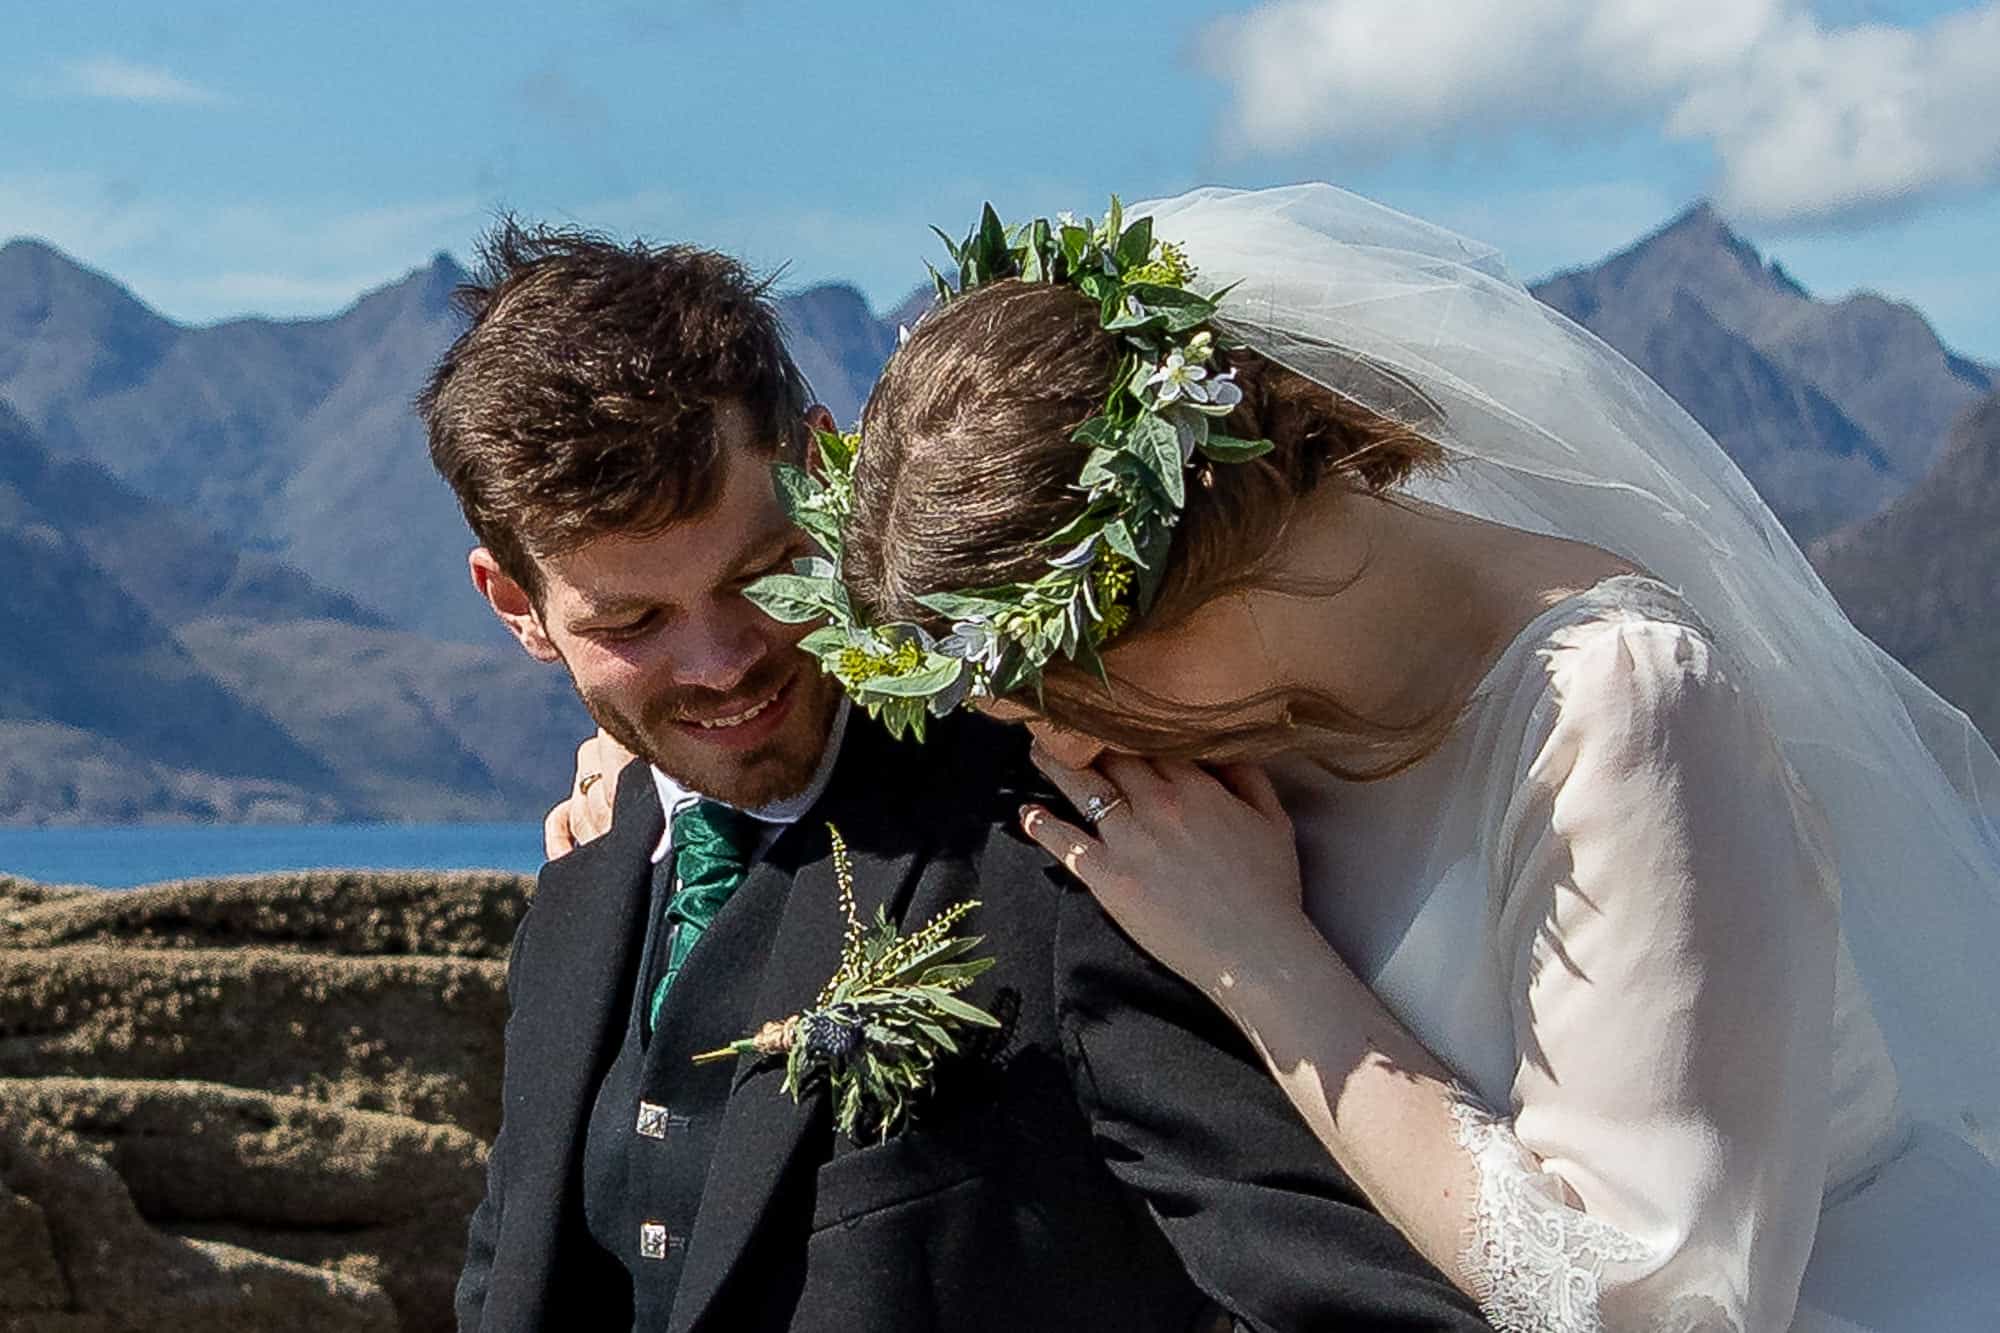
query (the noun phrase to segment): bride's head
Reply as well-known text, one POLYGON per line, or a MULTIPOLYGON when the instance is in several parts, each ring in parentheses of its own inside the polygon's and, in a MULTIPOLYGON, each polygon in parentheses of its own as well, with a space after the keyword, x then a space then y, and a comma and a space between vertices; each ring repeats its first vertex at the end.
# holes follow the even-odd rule
MULTIPOLYGON (((1046 665, 1041 702, 1030 694, 987 704, 994 715, 1031 721, 1045 745, 1074 762, 1105 746, 1161 757, 1251 758, 1304 749, 1357 776, 1395 768, 1428 750, 1424 729, 1360 718, 1329 693, 1289 679, 1259 648, 1251 597, 1282 587, 1287 533, 1304 506, 1331 513, 1334 494, 1383 492, 1439 458, 1436 446, 1407 427, 1364 410, 1250 351, 1226 354, 1244 398, 1218 430, 1240 439, 1269 439, 1275 448, 1249 463, 1204 464, 1188 477, 1188 497, 1155 601, 1103 646, 1110 689, 1088 670, 1057 656, 1046 665)), ((1099 305, 1068 286, 1007 280, 980 287, 926 317, 889 364, 865 407, 842 563, 856 608, 877 622, 909 621, 943 634, 950 625, 920 597, 1033 580, 1049 570, 1050 538, 1083 511, 1084 498, 1076 485, 1089 447, 1070 438, 1077 426, 1102 410, 1121 351, 1118 336, 1101 328, 1099 305)))

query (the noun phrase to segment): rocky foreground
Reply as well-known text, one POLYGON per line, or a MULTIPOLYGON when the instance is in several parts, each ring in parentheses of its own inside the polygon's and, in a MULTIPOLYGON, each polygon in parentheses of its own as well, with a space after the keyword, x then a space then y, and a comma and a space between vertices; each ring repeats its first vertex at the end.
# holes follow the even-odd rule
POLYGON ((451 1328, 451 1292, 498 1116, 507 947, 532 881, 491 873, 314 872, 172 883, 126 893, 49 887, 0 876, 0 1328, 21 1333, 210 1333, 304 1327, 318 1333, 424 1333, 451 1328))

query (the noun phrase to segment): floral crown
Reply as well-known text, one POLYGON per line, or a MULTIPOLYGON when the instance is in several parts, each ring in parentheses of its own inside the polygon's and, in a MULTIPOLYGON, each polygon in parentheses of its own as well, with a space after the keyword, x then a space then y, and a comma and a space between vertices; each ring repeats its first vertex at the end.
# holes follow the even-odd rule
POLYGON ((1040 685, 1043 667, 1058 654, 1104 676, 1098 649, 1148 610, 1159 588, 1173 529, 1186 502, 1185 472, 1200 456, 1220 463, 1247 461, 1271 450, 1269 441, 1235 439, 1211 429, 1211 419, 1227 416, 1243 397, 1232 372, 1212 375, 1208 366, 1224 344, 1209 324, 1224 293, 1203 297, 1190 288, 1197 275, 1178 246, 1154 239, 1147 217, 1126 226, 1115 196, 1103 223, 1064 215, 1007 228, 988 204, 977 228, 960 243, 938 231, 958 268, 957 286, 929 265, 940 306, 1004 278, 1070 285, 1100 304, 1101 327, 1120 336, 1121 351, 1103 408, 1072 433, 1089 450, 1074 488, 1086 498, 1083 513, 1044 541, 1051 551, 1046 572, 1030 582, 921 596, 917 601, 953 621, 952 634, 939 638, 914 623, 869 624, 856 613, 842 579, 843 529, 852 511, 852 470, 863 441, 858 434, 819 433, 820 477, 781 463, 776 471, 779 492, 790 514, 824 552, 795 563, 795 573, 763 577, 745 591, 757 605, 782 622, 828 621, 800 644, 894 735, 923 734, 926 715, 944 715, 973 695, 996 697, 1040 685))

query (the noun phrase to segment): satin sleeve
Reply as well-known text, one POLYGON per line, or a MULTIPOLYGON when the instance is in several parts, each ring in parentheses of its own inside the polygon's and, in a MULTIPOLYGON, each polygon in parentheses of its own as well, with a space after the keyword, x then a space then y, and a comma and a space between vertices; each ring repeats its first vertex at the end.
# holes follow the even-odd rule
POLYGON ((1636 619, 1572 626, 1542 648, 1545 693, 1490 852, 1497 894, 1492 922, 1519 1055, 1508 1108, 1461 1105, 1456 1124, 1479 1181, 1462 1266, 1490 1318, 1503 1330, 1717 1330, 1777 1333, 1790 1325, 1826 1182, 1838 898, 1814 810, 1782 758, 1768 723, 1700 629, 1636 619))

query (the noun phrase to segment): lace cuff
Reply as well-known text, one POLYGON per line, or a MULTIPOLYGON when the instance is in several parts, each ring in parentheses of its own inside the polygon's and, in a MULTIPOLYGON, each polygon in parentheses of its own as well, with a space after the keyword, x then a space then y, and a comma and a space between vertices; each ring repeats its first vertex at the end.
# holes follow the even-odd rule
MULTIPOLYGON (((1600 1309, 1601 1284, 1606 1265, 1640 1262, 1655 1258, 1649 1245, 1572 1206, 1562 1197, 1560 1181, 1545 1172, 1515 1137, 1509 1125, 1480 1106, 1468 1090, 1458 1089, 1451 1104, 1455 1139, 1475 1165, 1477 1183, 1469 1232, 1458 1262, 1469 1291, 1499 1333, 1601 1333, 1605 1328, 1600 1309)), ((1700 1327, 1662 1322, 1662 1327, 1700 1327)))

